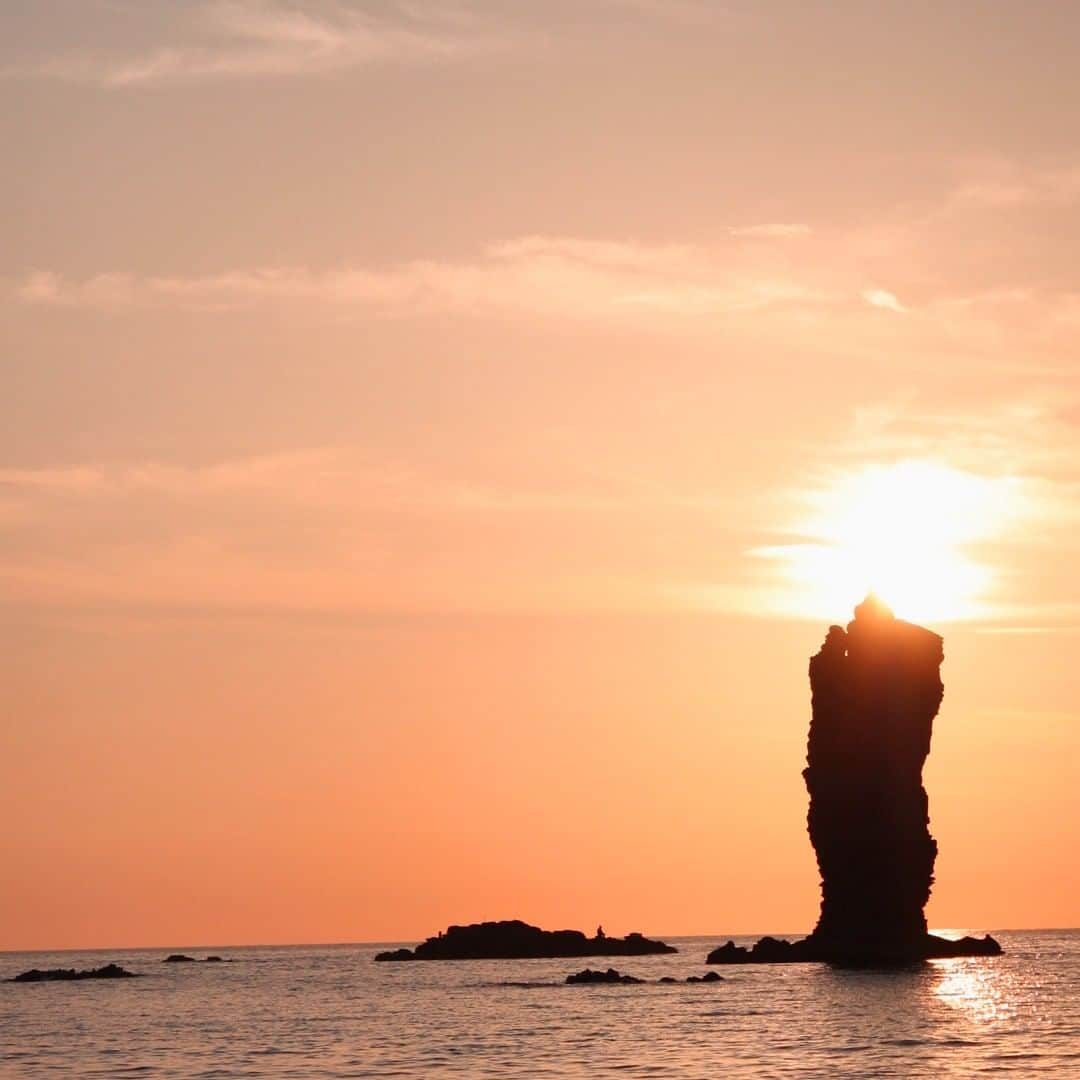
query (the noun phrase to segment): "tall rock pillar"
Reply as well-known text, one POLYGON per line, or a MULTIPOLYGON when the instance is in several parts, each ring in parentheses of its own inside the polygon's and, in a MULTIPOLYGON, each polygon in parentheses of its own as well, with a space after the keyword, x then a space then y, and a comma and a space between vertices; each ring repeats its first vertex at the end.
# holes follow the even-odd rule
POLYGON ((821 875, 821 913, 812 935, 794 942, 765 936, 750 949, 730 941, 709 952, 706 962, 720 964, 823 962, 841 965, 894 966, 934 958, 1000 955, 1001 947, 991 936, 945 939, 928 933, 924 910, 932 886, 937 845, 929 831, 928 801, 921 772, 930 749, 932 725, 944 693, 939 669, 943 659, 943 639, 933 632, 898 619, 872 595, 855 609, 855 619, 845 628, 832 626, 820 651, 809 661, 812 713, 804 778, 809 795, 808 829, 821 875))
POLYGON ((930 749, 932 725, 944 693, 939 671, 943 658, 943 638, 927 629, 896 619, 875 597, 867 597, 846 629, 832 626, 820 651, 810 661, 812 712, 804 777, 810 798, 808 828, 821 875, 821 915, 809 942, 814 953, 842 963, 897 963, 927 955, 927 929, 924 908, 930 894, 937 846, 929 831, 928 802, 921 771, 930 749))

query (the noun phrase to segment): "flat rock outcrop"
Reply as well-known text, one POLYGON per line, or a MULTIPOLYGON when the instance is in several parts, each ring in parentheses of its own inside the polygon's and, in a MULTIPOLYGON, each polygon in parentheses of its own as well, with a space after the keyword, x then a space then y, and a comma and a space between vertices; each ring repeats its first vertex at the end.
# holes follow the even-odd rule
POLYGON ((546 931, 519 920, 509 920, 449 927, 447 931, 425 941, 412 950, 402 948, 377 954, 375 961, 477 959, 521 959, 599 956, 635 956, 678 952, 675 948, 662 942, 648 939, 638 933, 631 933, 623 938, 609 937, 600 933, 591 938, 576 930, 546 931))
POLYGON ((808 828, 821 876, 821 908, 817 926, 808 938, 793 942, 765 937, 748 950, 728 942, 708 955, 709 963, 777 963, 814 961, 856 966, 888 966, 947 956, 998 955, 1001 946, 990 937, 953 942, 928 934, 924 908, 931 892, 937 845, 929 830, 928 799, 922 780, 922 768, 929 753, 933 722, 944 694, 939 669, 944 657, 942 637, 926 629, 898 619, 871 595, 859 606, 846 629, 832 625, 821 649, 809 662, 812 710, 804 778, 809 796, 808 828))
POLYGON ((115 964, 109 964, 100 968, 83 970, 69 969, 33 969, 20 973, 8 981, 22 983, 49 981, 77 981, 93 979, 111 979, 136 977, 135 973, 130 972, 115 964))

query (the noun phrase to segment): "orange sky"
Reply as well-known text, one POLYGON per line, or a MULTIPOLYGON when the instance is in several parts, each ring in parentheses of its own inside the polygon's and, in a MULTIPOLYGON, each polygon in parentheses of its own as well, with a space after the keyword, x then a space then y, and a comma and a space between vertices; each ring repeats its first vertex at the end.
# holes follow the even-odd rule
POLYGON ((945 636, 945 697, 926 774, 939 857, 929 919, 936 926, 1055 926, 1080 924, 1080 715, 1078 535, 1080 146, 1075 138, 1077 13, 1066 4, 962 0, 946 5, 622 0, 547 3, 53 0, 0 10, 0 144, 12 166, 0 171, 0 391, 8 407, 0 431, 0 855, 0 948, 409 939, 481 917, 670 934, 808 930, 817 916, 817 888, 801 773, 809 711, 806 659, 870 584, 945 636))

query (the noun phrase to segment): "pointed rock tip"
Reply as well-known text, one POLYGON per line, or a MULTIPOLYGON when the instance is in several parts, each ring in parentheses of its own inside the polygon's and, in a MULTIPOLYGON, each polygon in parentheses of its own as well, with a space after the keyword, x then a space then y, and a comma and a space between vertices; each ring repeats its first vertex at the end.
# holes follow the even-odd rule
POLYGON ((863 601, 854 608, 854 615, 856 620, 892 619, 895 617, 890 607, 871 590, 863 601))

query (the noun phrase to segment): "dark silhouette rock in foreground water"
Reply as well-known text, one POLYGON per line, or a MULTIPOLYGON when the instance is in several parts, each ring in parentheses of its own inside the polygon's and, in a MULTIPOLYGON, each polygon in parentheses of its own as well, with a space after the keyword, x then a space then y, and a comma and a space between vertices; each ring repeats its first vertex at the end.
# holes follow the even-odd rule
POLYGON ((162 961, 163 963, 196 962, 195 958, 184 954, 171 954, 162 961))
POLYGON ((617 970, 610 968, 605 971, 594 971, 588 968, 575 974, 571 974, 566 977, 566 983, 571 984, 641 984, 644 980, 628 975, 620 974, 617 970))
POLYGON ((400 948, 395 950, 382 952, 376 955, 375 959, 378 961, 409 961, 417 959, 412 950, 405 948, 400 948))
POLYGON ((400 949, 376 954, 376 961, 473 959, 518 959, 599 956, 633 956, 678 952, 675 948, 662 942, 649 940, 638 933, 630 933, 624 938, 615 938, 600 934, 590 938, 578 930, 546 931, 518 920, 511 920, 449 927, 446 932, 427 939, 414 950, 400 949))
POLYGON ((928 934, 924 940, 925 958, 931 959, 938 958, 997 956, 1002 954, 1002 947, 989 933, 980 938, 966 936, 954 940, 928 934))
POLYGON ((50 969, 46 970, 34 969, 21 973, 10 980, 12 982, 71 981, 76 981, 94 979, 108 979, 136 977, 135 973, 130 972, 115 964, 109 964, 100 968, 79 971, 74 969, 50 969))
MULTIPOLYGON (((582 971, 567 976, 565 981, 569 984, 642 984, 645 980, 629 975, 624 975, 611 967, 605 971, 594 971, 587 968, 582 971)), ((685 982, 689 984, 722 982, 724 978, 715 972, 709 972, 702 976, 692 975, 686 978, 685 982)), ((663 976, 656 981, 661 984, 673 984, 677 982, 676 978, 669 976, 663 976)))
POLYGON ((808 829, 821 875, 822 902, 818 925, 808 938, 792 942, 765 937, 748 950, 728 942, 708 955, 709 963, 775 963, 815 961, 855 966, 903 965, 931 958, 998 955, 1002 949, 992 937, 954 942, 928 934, 923 910, 931 892, 937 845, 929 831, 928 798, 922 782, 922 768, 929 752, 933 721, 944 693, 939 671, 943 658, 943 638, 927 629, 899 620, 872 595, 859 605, 848 628, 831 627, 820 651, 810 661, 812 712, 804 777, 809 795, 808 829))

